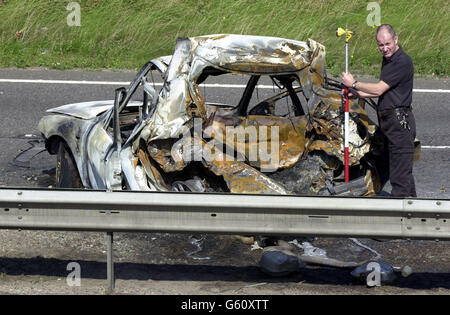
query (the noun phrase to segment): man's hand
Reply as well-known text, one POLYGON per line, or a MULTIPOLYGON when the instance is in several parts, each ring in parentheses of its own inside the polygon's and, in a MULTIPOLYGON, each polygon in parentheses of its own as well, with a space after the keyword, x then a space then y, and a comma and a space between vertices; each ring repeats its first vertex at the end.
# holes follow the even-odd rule
POLYGON ((352 75, 353 74, 349 73, 342 72, 342 83, 347 87, 351 87, 355 80, 352 75))
MULTIPOLYGON (((348 93, 348 98, 350 99, 354 99, 359 98, 359 95, 355 95, 351 92, 348 93)), ((341 91, 341 94, 343 97, 345 92, 343 88, 341 91)))

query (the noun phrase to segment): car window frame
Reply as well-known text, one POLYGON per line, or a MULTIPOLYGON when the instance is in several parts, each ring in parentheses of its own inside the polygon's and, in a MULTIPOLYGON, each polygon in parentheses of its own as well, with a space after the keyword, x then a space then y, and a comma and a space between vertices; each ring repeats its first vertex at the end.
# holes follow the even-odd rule
MULTIPOLYGON (((124 99, 121 102, 119 106, 119 114, 126 108, 132 97, 142 82, 142 78, 144 78, 150 71, 155 70, 159 71, 164 78, 165 71, 168 67, 160 61, 156 60, 151 60, 146 63, 138 72, 126 90, 124 99)), ((108 111, 104 119, 103 124, 103 128, 106 130, 111 123, 112 123, 114 110, 114 105, 108 111)))

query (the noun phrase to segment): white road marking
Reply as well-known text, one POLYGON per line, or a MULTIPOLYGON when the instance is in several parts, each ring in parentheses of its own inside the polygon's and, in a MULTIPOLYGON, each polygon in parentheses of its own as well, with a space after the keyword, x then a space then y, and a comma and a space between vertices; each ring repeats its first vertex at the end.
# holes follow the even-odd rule
POLYGON ((438 89, 413 89, 413 92, 428 93, 450 93, 450 90, 438 89))
MULTIPOLYGON (((118 82, 110 81, 89 81, 83 80, 79 81, 71 80, 59 80, 21 79, 0 79, 0 82, 7 83, 32 83, 55 84, 69 84, 92 85, 129 85, 131 82, 126 82, 116 81, 118 82)), ((201 84, 201 86, 217 88, 244 88, 247 86, 240 84, 201 84)), ((422 93, 450 93, 450 90, 444 89, 413 89, 413 92, 422 93)), ((257 85, 258 88, 267 89, 271 89, 274 87, 271 85, 257 85)), ((157 86, 162 86, 162 83, 153 83, 157 86)))
POLYGON ((0 82, 9 83, 33 83, 54 84, 76 84, 85 85, 83 84, 92 85, 128 85, 131 83, 129 82, 122 82, 100 81, 89 81, 81 80, 83 81, 65 80, 43 80, 37 79, 39 80, 23 79, 0 79, 0 82))
POLYGON ((450 149, 450 146, 421 146, 422 149, 450 149))

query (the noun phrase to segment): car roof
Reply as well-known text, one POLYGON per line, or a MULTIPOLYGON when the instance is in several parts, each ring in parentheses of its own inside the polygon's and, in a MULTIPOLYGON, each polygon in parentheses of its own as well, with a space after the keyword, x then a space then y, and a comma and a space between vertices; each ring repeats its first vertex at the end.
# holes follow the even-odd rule
POLYGON ((315 50, 320 49, 324 50, 324 47, 318 43, 310 39, 305 42, 275 37, 247 35, 225 34, 190 37, 192 52, 194 58, 200 58, 214 66, 222 69, 234 72, 249 72, 259 74, 265 74, 291 72, 296 72, 310 65, 315 57, 324 57, 324 54, 318 54, 315 50))

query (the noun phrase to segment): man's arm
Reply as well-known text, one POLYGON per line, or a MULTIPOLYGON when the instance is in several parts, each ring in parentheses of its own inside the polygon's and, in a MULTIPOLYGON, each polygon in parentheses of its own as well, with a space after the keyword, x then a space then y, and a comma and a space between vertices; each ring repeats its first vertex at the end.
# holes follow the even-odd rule
MULTIPOLYGON (((375 94, 373 94, 367 93, 360 90, 358 90, 358 93, 361 98, 375 98, 379 96, 375 94)), ((357 84, 358 86, 358 83, 357 84)))
MULTIPOLYGON (((378 97, 378 96, 360 91, 357 91, 358 94, 356 95, 350 92, 349 93, 348 95, 350 99, 361 98, 374 98, 378 97)), ((342 89, 341 94, 344 95, 344 89, 342 89)))
MULTIPOLYGON (((368 97, 378 97, 385 93, 390 87, 385 82, 380 80, 380 81, 376 83, 364 82, 357 82, 355 88, 359 93, 362 98, 368 97)), ((352 84, 356 81, 350 73, 342 73, 342 81, 344 85, 348 87, 352 87, 352 84)))
POLYGON ((360 94, 363 97, 361 93, 368 95, 370 95, 366 97, 378 97, 385 93, 390 87, 385 82, 380 80, 380 81, 376 83, 364 82, 357 82, 355 86, 356 90, 358 90, 360 94))

